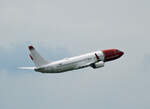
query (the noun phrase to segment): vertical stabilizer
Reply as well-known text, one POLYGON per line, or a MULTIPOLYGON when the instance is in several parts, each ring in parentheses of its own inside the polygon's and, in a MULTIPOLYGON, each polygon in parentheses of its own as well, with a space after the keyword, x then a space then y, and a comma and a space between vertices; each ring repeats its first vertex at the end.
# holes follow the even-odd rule
POLYGON ((38 67, 48 64, 48 61, 47 61, 41 56, 40 55, 33 46, 29 46, 30 53, 31 51, 30 57, 33 61, 36 67, 38 67))

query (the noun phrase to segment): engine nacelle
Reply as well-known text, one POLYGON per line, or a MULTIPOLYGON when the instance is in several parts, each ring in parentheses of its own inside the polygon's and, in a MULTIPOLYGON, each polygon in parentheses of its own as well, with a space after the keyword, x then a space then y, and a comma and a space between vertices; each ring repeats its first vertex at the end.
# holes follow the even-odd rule
POLYGON ((92 66, 94 69, 104 67, 104 63, 105 62, 101 61, 99 62, 98 62, 94 64, 92 64, 92 66))

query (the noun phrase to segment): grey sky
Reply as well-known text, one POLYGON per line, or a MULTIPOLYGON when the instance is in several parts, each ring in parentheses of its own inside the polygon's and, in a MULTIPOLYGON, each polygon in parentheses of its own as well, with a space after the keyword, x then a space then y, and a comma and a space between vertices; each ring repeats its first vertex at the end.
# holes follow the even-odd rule
POLYGON ((150 82, 149 78, 150 66, 150 48, 149 44, 150 28, 150 6, 149 8, 150 1, 146 0, 105 0, 101 1, 97 0, 27 0, 0 0, 0 51, 1 49, 0 58, 0 108, 5 109, 35 109, 47 109, 51 108, 56 109, 62 108, 63 109, 75 109, 80 108, 92 109, 90 108, 99 109, 99 108, 106 109, 135 109, 149 109, 150 107, 149 100, 150 102, 150 82), (120 59, 114 62, 106 63, 105 67, 100 69, 94 70, 90 68, 54 75, 45 75, 32 71, 20 71, 16 70, 16 66, 34 66, 28 56, 28 51, 27 46, 32 43, 41 53, 45 57, 49 60, 55 60, 92 51, 110 48, 117 48, 124 51, 125 55, 120 59))

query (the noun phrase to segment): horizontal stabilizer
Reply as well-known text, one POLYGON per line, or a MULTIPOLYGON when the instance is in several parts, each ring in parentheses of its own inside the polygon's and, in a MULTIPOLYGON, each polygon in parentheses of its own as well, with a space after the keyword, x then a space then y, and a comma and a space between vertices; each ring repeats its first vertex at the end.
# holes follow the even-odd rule
POLYGON ((20 67, 17 69, 28 70, 33 70, 37 67, 20 67))

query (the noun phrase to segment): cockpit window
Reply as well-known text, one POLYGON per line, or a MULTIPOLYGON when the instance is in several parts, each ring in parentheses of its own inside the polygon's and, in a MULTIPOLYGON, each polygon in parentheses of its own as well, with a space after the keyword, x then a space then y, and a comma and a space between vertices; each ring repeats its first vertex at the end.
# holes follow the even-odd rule
POLYGON ((116 50, 113 52, 118 53, 119 53, 119 50, 116 50))

